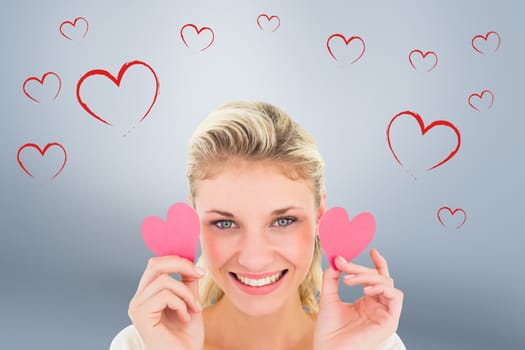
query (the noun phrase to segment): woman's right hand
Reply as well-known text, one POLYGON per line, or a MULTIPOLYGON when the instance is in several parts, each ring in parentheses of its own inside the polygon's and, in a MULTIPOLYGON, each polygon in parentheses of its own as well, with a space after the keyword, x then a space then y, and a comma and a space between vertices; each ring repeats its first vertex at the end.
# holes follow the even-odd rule
POLYGON ((188 260, 177 256, 151 257, 140 281, 136 292, 130 303, 128 313, 145 346, 145 350, 202 349, 204 342, 204 329, 201 308, 199 301, 199 280, 203 275, 203 271, 188 260), (179 273, 182 281, 178 281, 169 274, 179 273))

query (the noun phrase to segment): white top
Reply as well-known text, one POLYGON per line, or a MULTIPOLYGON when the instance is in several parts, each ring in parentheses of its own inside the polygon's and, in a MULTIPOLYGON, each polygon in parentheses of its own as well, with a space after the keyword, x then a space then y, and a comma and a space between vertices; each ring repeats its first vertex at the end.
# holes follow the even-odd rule
MULTIPOLYGON (((114 338, 111 343, 109 350, 144 350, 144 345, 138 333, 133 325, 129 325, 129 326, 121 330, 114 338)), ((383 345, 376 350, 406 350, 406 348, 402 341, 395 332, 391 337, 387 339, 383 345)))

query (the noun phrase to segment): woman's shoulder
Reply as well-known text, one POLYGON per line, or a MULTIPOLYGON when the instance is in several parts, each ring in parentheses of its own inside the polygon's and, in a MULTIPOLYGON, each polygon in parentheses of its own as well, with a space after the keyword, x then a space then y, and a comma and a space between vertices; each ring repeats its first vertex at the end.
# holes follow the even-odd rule
POLYGON ((144 350, 144 345, 139 334, 134 326, 135 325, 129 325, 121 330, 113 339, 110 345, 109 350, 144 350))
MULTIPOLYGON (((144 350, 144 345, 136 329, 133 325, 129 325, 121 330, 113 339, 110 345, 109 350, 144 350)), ((397 333, 395 333, 390 337, 381 345, 380 350, 406 350, 406 347, 397 333)))
POLYGON ((406 348, 400 337, 399 337, 397 333, 395 333, 387 339, 381 346, 379 349, 382 350, 406 350, 406 348))

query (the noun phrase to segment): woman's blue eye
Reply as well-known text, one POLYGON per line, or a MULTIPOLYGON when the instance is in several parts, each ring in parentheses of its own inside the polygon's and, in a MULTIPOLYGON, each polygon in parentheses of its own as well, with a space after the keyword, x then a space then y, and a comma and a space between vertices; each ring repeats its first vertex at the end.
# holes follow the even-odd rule
POLYGON ((212 223, 220 229, 228 229, 232 228, 233 224, 233 222, 228 220, 219 220, 212 223))
MULTIPOLYGON (((218 228, 223 230, 230 229, 234 228, 234 222, 230 220, 216 220, 218 221, 213 221, 212 224, 216 226, 218 228)), ((281 217, 283 218, 278 218, 273 224, 279 227, 285 227, 290 225, 296 221, 296 219, 292 217, 281 217)))
POLYGON ((284 227, 289 225, 296 221, 296 219, 289 217, 283 217, 278 219, 274 222, 280 227, 284 227))

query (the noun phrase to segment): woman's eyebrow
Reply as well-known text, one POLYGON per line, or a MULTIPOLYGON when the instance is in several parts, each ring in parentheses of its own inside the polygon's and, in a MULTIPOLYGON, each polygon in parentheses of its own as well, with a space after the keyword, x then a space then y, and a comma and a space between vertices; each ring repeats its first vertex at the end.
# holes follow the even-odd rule
POLYGON ((223 216, 231 218, 235 217, 234 216, 233 214, 228 212, 222 211, 215 209, 210 210, 206 211, 206 213, 216 213, 223 216))
POLYGON ((303 210, 305 208, 294 206, 290 206, 286 207, 272 211, 271 215, 281 215, 292 209, 299 209, 303 210))
MULTIPOLYGON (((299 209, 303 210, 305 208, 294 206, 289 206, 283 208, 277 209, 273 211, 272 211, 271 215, 281 215, 292 209, 299 209)), ((225 211, 214 209, 206 211, 206 213, 216 213, 225 217, 232 218, 236 217, 232 213, 225 211)))

